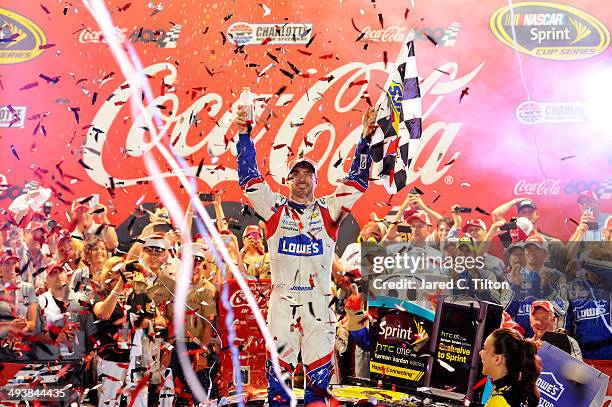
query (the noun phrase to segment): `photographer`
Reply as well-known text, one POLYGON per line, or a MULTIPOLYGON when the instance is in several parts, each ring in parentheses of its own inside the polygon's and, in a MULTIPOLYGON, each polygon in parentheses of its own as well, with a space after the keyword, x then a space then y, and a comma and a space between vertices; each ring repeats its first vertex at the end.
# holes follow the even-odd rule
POLYGON ((587 190, 582 192, 578 195, 577 202, 581 212, 580 221, 575 231, 568 241, 568 261, 575 260, 580 250, 584 249, 589 243, 606 241, 606 230, 609 227, 608 222, 610 218, 609 214, 600 211, 599 202, 596 194, 591 191, 587 190))
POLYGON ((72 208, 71 217, 74 228, 72 232, 73 237, 84 242, 94 236, 99 236, 104 240, 107 250, 111 253, 118 247, 118 238, 114 227, 110 225, 107 215, 108 210, 106 206, 99 203, 99 195, 93 195, 90 197, 78 199, 72 202, 72 208), (94 217, 98 217, 98 223, 94 217))
POLYGON ((547 242, 549 256, 546 260, 546 266, 558 270, 565 270, 567 259, 567 250, 562 241, 542 231, 538 223, 540 219, 540 215, 536 204, 533 200, 526 198, 516 198, 501 205, 494 210, 491 215, 494 223, 499 221, 508 222, 505 218, 508 211, 515 205, 517 209, 517 217, 526 217, 533 225, 533 229, 532 233, 539 235, 547 242))

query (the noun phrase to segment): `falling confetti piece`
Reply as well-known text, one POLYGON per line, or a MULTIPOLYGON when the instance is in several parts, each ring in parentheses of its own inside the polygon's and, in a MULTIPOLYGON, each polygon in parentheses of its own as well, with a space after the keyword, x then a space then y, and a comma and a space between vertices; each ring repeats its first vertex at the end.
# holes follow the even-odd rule
POLYGON ((50 12, 47 7, 46 7, 41 3, 40 5, 43 10, 46 14, 50 14, 50 12))
POLYGON ((20 160, 20 158, 18 154, 14 145, 10 145, 11 151, 14 156, 19 160, 20 160))
POLYGON ((0 38, 0 42, 14 42, 16 38, 17 38, 22 34, 18 33, 16 33, 7 38, 0 38))
POLYGON ((43 74, 39 74, 39 77, 44 80, 48 82, 53 84, 57 84, 59 82, 60 78, 60 76, 53 77, 49 77, 49 76, 43 74))
POLYGON ((33 88, 37 86, 38 86, 38 82, 32 82, 20 88, 19 90, 25 90, 33 88))
POLYGON ((383 27, 384 29, 384 25, 383 16, 380 12, 378 15, 378 19, 382 29, 383 27))
POLYGON ((271 12, 271 9, 266 5, 262 3, 258 4, 263 8, 264 12, 264 16, 268 16, 271 12))
POLYGON ((575 155, 569 155, 571 156, 566 156, 561 158, 561 162, 562 161, 569 159, 574 158, 577 156, 575 155))
POLYGON ((50 44, 44 44, 39 46, 39 49, 47 49, 55 46, 55 44, 54 44, 48 43, 50 44))
POLYGON ((461 102, 464 97, 465 96, 469 95, 469 87, 465 87, 467 88, 462 89, 459 101, 460 104, 461 102))

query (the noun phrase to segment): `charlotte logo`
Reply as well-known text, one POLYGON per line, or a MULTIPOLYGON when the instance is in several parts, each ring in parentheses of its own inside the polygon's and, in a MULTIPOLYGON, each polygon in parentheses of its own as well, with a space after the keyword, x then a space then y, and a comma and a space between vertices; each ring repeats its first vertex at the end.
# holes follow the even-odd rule
POLYGON ((39 47, 47 43, 45 35, 41 29, 31 20, 8 9, 0 8, 0 40, 4 40, 0 44, 0 64, 14 64, 28 61, 35 58, 44 51, 39 47))
POLYGON ((0 128, 23 128, 25 120, 26 112, 26 106, 16 106, 8 105, 4 106, 0 105, 0 128))
POLYGON ((306 44, 310 41, 312 33, 312 24, 300 23, 278 23, 256 24, 244 22, 237 22, 228 27, 227 36, 230 42, 239 46, 246 45, 271 44, 271 45, 284 44, 306 44))
POLYGON ((565 390, 563 385, 558 381, 553 373, 549 372, 542 372, 536 382, 537 387, 538 387, 542 394, 556 401, 558 401, 560 397, 565 390))
POLYGON ((519 121, 524 124, 531 125, 545 123, 582 123, 586 121, 587 115, 586 104, 579 102, 542 102, 526 101, 518 105, 516 111, 516 116, 519 121))
POLYGON ((495 11, 490 19, 490 26, 493 33, 498 39, 508 46, 528 55, 534 56, 545 59, 566 60, 575 60, 588 58, 598 55, 608 48, 610 44, 610 34, 606 26, 600 21, 591 15, 581 10, 567 5, 548 2, 536 2, 529 1, 513 4, 513 17, 508 6, 502 7, 495 11), (513 26, 516 34, 516 44, 513 39, 512 32, 513 26))
POLYGON ((282 237, 279 242, 278 253, 293 256, 305 256, 307 257, 321 255, 323 254, 323 244, 322 239, 312 239, 308 236, 301 234, 296 236, 282 237))

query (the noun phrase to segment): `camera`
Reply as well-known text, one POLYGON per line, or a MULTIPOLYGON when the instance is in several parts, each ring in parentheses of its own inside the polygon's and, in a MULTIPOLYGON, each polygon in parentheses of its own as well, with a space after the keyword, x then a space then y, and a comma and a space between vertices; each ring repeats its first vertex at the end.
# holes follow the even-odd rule
POLYGON ((410 226, 404 225, 399 225, 397 230, 398 230, 399 233, 412 233, 412 229, 410 226))
POLYGON ((513 230, 517 229, 517 225, 516 222, 508 222, 498 228, 501 230, 506 231, 513 230))
POLYGON ((204 202, 210 202, 214 201, 214 194, 208 193, 200 193, 199 196, 200 200, 204 202))
POLYGON ((471 213, 472 211, 472 209, 468 207, 456 207, 454 210, 455 213, 471 213))

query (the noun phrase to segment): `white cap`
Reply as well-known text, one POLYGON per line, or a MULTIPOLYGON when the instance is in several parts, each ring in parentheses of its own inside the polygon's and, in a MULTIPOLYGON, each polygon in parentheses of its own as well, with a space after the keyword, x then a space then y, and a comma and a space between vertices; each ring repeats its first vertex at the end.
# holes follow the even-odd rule
POLYGON ((159 248, 164 250, 168 250, 170 247, 170 243, 164 236, 160 235, 152 235, 145 237, 143 240, 143 245, 146 249, 147 247, 154 248, 159 248))
POLYGON ((193 257, 210 258, 211 254, 206 245, 202 243, 189 243, 191 244, 187 244, 180 246, 179 251, 179 252, 182 256, 182 252, 189 246, 191 247, 192 255, 193 257))

